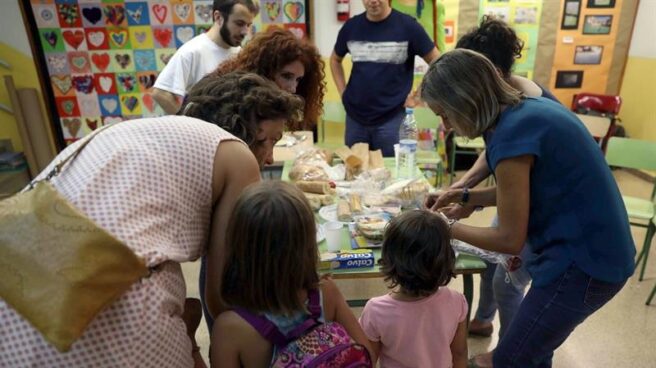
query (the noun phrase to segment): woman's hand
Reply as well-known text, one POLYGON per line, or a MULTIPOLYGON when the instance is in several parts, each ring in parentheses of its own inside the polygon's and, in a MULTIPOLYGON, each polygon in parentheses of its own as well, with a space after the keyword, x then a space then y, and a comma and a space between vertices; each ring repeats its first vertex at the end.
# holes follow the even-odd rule
POLYGON ((464 218, 468 218, 475 210, 475 206, 471 205, 453 204, 446 207, 441 208, 440 210, 447 218, 459 220, 464 218))
POLYGON ((433 193, 428 194, 424 202, 424 206, 428 209, 432 211, 437 211, 452 204, 456 204, 460 202, 462 198, 463 189, 449 189, 445 191, 440 191, 433 193))

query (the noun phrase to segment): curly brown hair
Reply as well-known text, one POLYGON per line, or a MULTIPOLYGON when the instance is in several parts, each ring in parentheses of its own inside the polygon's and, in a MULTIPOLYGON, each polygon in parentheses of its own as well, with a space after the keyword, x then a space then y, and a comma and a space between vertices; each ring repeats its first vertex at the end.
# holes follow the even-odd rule
POLYGON ((195 84, 187 95, 179 114, 200 119, 215 124, 239 138, 251 147, 255 146, 258 125, 262 120, 271 119, 286 119, 289 126, 294 126, 301 117, 303 102, 299 97, 279 89, 273 82, 253 73, 238 71, 221 76, 209 74, 195 84))
POLYGON ((326 90, 324 63, 316 47, 305 40, 298 39, 294 34, 287 30, 276 27, 270 27, 266 31, 257 33, 245 46, 236 57, 221 64, 213 74, 222 75, 238 70, 252 72, 272 80, 274 79, 274 74, 287 65, 297 60, 301 61, 305 69, 305 74, 298 85, 296 93, 305 100, 303 119, 298 125, 290 126, 290 130, 309 129, 314 127, 318 120, 323 108, 323 100, 326 90))
POLYGON ((400 285, 402 292, 414 297, 423 297, 431 295, 441 286, 446 286, 454 276, 455 262, 455 255, 450 243, 451 234, 448 226, 441 216, 426 210, 414 210, 405 212, 399 216, 392 219, 386 229, 382 246, 381 262, 381 270, 390 289, 400 285))

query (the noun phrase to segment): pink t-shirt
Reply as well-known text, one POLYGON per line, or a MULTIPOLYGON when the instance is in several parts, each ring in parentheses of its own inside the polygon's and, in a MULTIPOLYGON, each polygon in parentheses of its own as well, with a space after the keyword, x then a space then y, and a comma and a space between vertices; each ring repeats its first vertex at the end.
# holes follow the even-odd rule
POLYGON ((381 342, 380 367, 431 367, 435 368, 452 367, 452 358, 450 345, 456 333, 458 324, 465 320, 468 308, 467 303, 463 295, 446 287, 441 287, 437 292, 426 298, 412 302, 395 300, 390 295, 386 295, 374 298, 368 301, 360 318, 360 323, 369 340, 381 342))

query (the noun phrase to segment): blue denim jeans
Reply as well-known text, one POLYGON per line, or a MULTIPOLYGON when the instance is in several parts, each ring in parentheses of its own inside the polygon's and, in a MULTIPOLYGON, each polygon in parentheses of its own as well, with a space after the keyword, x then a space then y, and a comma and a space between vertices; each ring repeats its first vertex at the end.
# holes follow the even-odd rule
POLYGON ((381 149, 384 157, 394 157, 394 144, 399 143, 399 133, 400 125, 406 114, 402 111, 387 121, 377 125, 370 126, 361 124, 354 120, 350 116, 346 115, 345 139, 345 144, 350 147, 356 143, 368 143, 371 151, 381 149))
MULTIPOLYGON (((480 296, 477 309, 475 315, 476 319, 483 322, 491 322, 498 308, 499 312, 500 326, 499 333, 499 340, 502 338, 513 319, 523 299, 525 290, 531 279, 524 265, 513 272, 513 278, 516 282, 512 282, 508 273, 503 267, 495 263, 485 262, 487 267, 481 275, 480 289, 479 287, 480 296)), ((498 225, 498 218, 495 216, 491 226, 494 227, 498 225)), ((525 259, 521 254, 520 258, 525 259)))
POLYGON ((548 285, 538 287, 531 286, 511 324, 495 350, 493 360, 494 367, 519 367, 523 368, 540 367, 551 367, 552 359, 554 350, 562 344, 576 327, 615 296, 622 288, 626 282, 616 283, 609 283, 591 278, 573 263, 562 275, 548 285))

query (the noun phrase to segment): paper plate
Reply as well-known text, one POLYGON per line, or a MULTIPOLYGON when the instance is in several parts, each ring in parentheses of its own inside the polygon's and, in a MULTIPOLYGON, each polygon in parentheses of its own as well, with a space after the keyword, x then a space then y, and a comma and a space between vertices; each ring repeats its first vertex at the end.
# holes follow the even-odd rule
POLYGON ((337 204, 333 204, 331 205, 325 206, 321 208, 320 209, 318 213, 321 218, 326 221, 337 221, 342 223, 343 224, 348 224, 353 222, 348 222, 338 221, 337 216, 337 204))
POLYGON ((324 227, 320 224, 317 224, 316 227, 316 242, 319 243, 325 239, 325 234, 323 228, 324 227))

